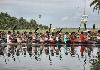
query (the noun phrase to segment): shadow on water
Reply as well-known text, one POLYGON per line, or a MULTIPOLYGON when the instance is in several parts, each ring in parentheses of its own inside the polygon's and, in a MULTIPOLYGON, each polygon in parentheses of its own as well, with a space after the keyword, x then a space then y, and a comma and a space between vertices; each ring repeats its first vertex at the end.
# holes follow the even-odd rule
MULTIPOLYGON (((26 65, 27 66, 25 67, 39 70, 41 70, 37 68, 39 67, 45 70, 45 68, 47 68, 46 70, 50 70, 50 66, 52 70, 52 67, 55 70, 56 67, 59 67, 56 69, 60 70, 59 69, 65 70, 66 68, 67 66, 67 69, 72 70, 90 70, 92 65, 90 64, 93 64, 95 58, 96 59, 99 55, 100 57, 100 48, 93 45, 78 45, 80 46, 76 45, 62 45, 58 43, 59 44, 55 45, 52 44, 48 46, 49 45, 40 45, 37 43, 33 45, 30 42, 26 44, 17 44, 19 45, 11 44, 6 46, 0 45, 0 58, 1 60, 0 65, 5 65, 4 67, 5 69, 5 66, 9 66, 6 68, 10 69, 14 66, 15 68, 19 67, 21 69, 20 67, 24 67, 25 63, 26 65), (33 65, 34 67, 30 66, 33 65), (61 68, 64 67, 65 67, 65 68, 61 68)), ((26 70, 28 70, 27 68, 26 70)))

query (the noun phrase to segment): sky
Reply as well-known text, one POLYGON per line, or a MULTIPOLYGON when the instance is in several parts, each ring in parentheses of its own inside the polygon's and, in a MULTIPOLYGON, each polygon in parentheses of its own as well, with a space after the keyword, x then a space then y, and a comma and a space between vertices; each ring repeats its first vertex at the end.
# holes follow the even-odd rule
POLYGON ((100 13, 99 15, 97 11, 93 12, 93 7, 91 7, 89 6, 91 1, 92 0, 86 0, 86 3, 85 0, 0 0, 0 12, 6 12, 12 16, 14 16, 18 18, 23 17, 29 21, 31 19, 32 19, 36 20, 38 24, 48 25, 48 27, 51 23, 52 25, 52 27, 58 27, 62 28, 63 27, 72 28, 70 27, 74 28, 78 28, 81 22, 81 18, 83 14, 85 5, 86 7, 86 13, 88 16, 87 28, 88 26, 89 28, 92 27, 93 24, 96 24, 96 27, 100 28, 100 13), (42 15, 40 19, 38 18, 40 14, 42 15))

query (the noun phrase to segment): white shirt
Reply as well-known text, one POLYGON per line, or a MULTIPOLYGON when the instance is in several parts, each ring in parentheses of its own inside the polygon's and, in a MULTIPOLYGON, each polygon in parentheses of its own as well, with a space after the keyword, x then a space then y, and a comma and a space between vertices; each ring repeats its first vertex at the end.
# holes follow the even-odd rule
POLYGON ((100 39, 100 36, 97 36, 97 39, 100 39))
POLYGON ((56 38, 57 42, 59 40, 57 36, 56 38))
POLYGON ((11 40, 9 39, 10 35, 8 33, 7 36, 7 43, 11 43, 11 40))

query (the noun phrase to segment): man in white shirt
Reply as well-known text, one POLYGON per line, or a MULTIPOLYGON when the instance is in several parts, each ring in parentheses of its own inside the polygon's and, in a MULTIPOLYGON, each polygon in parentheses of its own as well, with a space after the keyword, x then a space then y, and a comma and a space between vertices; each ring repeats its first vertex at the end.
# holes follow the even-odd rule
POLYGON ((9 31, 8 30, 7 39, 7 43, 11 43, 10 36, 11 36, 11 32, 9 31))

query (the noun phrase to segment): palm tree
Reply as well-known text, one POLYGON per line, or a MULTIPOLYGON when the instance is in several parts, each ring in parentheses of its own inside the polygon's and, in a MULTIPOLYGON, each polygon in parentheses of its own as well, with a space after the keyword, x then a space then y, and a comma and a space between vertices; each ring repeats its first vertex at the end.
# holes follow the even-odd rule
POLYGON ((93 11, 96 10, 97 10, 99 14, 100 6, 100 0, 93 0, 90 5, 91 6, 89 7, 94 6, 93 11))

